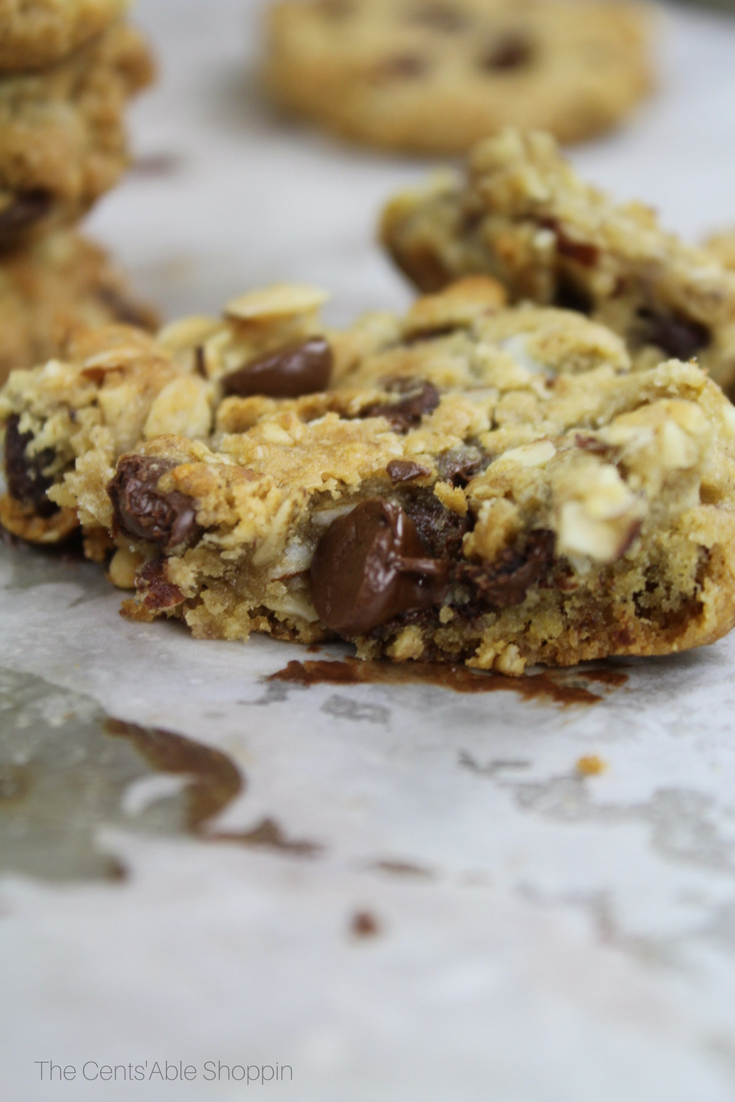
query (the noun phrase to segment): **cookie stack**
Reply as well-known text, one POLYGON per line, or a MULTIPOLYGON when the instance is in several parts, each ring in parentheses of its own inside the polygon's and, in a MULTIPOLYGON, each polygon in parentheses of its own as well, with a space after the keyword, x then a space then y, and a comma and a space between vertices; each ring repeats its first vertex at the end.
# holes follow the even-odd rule
POLYGON ((0 319, 0 379, 13 367, 34 363, 55 353, 61 342, 78 324, 145 318, 126 304, 121 280, 100 249, 79 237, 73 227, 92 205, 116 183, 130 160, 123 117, 127 100, 152 80, 153 64, 149 48, 139 32, 124 21, 125 0, 41 0, 31 5, 12 0, 0 1, 0 319))

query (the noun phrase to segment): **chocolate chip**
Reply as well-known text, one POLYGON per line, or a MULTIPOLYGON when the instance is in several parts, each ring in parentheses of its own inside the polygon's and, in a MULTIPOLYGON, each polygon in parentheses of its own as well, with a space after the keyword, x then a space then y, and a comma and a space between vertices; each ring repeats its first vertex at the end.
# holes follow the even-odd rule
POLYGON ((522 550, 506 549, 492 566, 487 565, 463 564, 461 573, 463 578, 471 582, 485 602, 495 607, 504 608, 517 606, 523 602, 529 588, 545 578, 554 556, 554 534, 546 529, 531 532, 522 550))
POLYGON ((440 480, 450 482, 456 486, 465 486, 469 480, 485 468, 489 463, 489 457, 482 453, 479 448, 468 446, 451 449, 440 456, 437 465, 440 480))
POLYGON ((450 564, 428 558, 413 523, 402 509, 381 497, 361 502, 350 514, 339 518, 332 523, 318 545, 310 571, 312 601, 318 615, 327 627, 348 638, 364 634, 403 612, 430 607, 443 599, 450 564))
POLYGON ((433 558, 454 561, 461 556, 463 536, 469 531, 468 519, 446 508, 436 496, 431 487, 413 487, 401 497, 401 504, 414 525, 425 551, 433 558))
POLYGON ((559 254, 587 268, 594 268, 599 261, 600 251, 598 247, 592 243, 579 241, 569 237, 556 219, 544 219, 539 223, 545 228, 552 230, 556 236, 557 250, 559 254))
POLYGON ((644 334, 645 341, 661 348, 667 355, 686 361, 708 346, 711 340, 711 334, 708 328, 697 322, 679 315, 662 315, 648 308, 641 308, 637 313, 646 323, 644 334))
POLYGON ((421 77, 427 74, 430 68, 430 63, 427 57, 417 54, 404 54, 391 57, 382 62, 374 72, 374 76, 379 80, 414 79, 421 77))
POLYGON ((451 5, 439 3, 427 3, 413 9, 408 15, 410 21, 441 33, 452 34, 460 32, 467 28, 469 24, 467 16, 451 5))
POLYGON ((370 911, 359 911, 354 914, 351 921, 351 930, 354 936, 362 938, 375 936, 380 933, 380 924, 375 916, 370 911))
POLYGON ((526 36, 519 32, 509 32, 492 43, 480 61, 481 68, 491 71, 509 71, 528 66, 533 61, 536 52, 533 42, 526 36))
POLYGON ((401 483, 428 476, 432 473, 430 470, 414 462, 405 460, 394 460, 389 462, 386 469, 389 476, 394 484, 401 483))
POLYGON ((12 244, 19 235, 47 215, 50 210, 53 200, 51 193, 43 189, 34 189, 27 192, 18 194, 13 202, 0 213, 0 245, 12 244))
POLYGON ((27 448, 34 436, 30 432, 22 433, 19 430, 19 415, 12 415, 7 422, 5 436, 5 469, 8 492, 11 497, 34 509, 36 514, 42 517, 48 517, 59 511, 57 506, 46 497, 46 492, 53 483, 53 478, 43 474, 44 469, 52 463, 54 458, 54 451, 49 448, 44 449, 32 456, 27 455, 27 448))
POLYGON ((438 390, 430 383, 425 380, 409 378, 394 380, 386 389, 395 391, 402 396, 396 403, 374 403, 363 408, 360 412, 360 418, 377 417, 384 417, 396 432, 405 433, 410 429, 419 425, 424 415, 433 411, 439 404, 440 398, 438 390))
POLYGON ((574 311, 587 315, 591 315, 594 308, 594 302, 590 294, 563 273, 558 273, 557 278, 556 289, 554 297, 554 305, 560 308, 574 311))
POLYGON ((180 545, 193 543, 202 532, 196 521, 195 503, 192 498, 178 491, 163 493, 157 489, 160 478, 177 465, 171 461, 138 455, 128 455, 119 460, 116 474, 106 488, 114 508, 114 530, 125 536, 158 544, 166 552, 180 545))
POLYGON ((311 337, 304 341, 292 342, 249 362, 224 377, 222 383, 226 394, 239 396, 262 395, 281 398, 296 397, 321 391, 328 386, 333 367, 333 355, 330 345, 321 337, 311 337))

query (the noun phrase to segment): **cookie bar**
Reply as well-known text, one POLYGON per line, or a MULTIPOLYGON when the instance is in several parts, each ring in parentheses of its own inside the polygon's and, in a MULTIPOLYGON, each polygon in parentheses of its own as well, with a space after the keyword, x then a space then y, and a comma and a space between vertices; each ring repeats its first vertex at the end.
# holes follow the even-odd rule
POLYGON ((476 147, 470 157, 465 181, 442 175, 423 190, 398 196, 383 211, 381 239, 402 271, 422 290, 436 290, 452 280, 476 271, 491 274, 504 284, 512 301, 528 300, 576 309, 623 335, 638 368, 652 367, 664 357, 696 358, 722 387, 730 390, 735 382, 735 273, 727 271, 709 253, 689 247, 661 229, 653 212, 639 203, 616 205, 603 193, 580 179, 547 134, 509 131, 476 147))
POLYGON ((159 437, 120 459, 108 489, 107 520, 119 548, 111 565, 111 578, 129 585, 134 567, 137 596, 124 607, 132 618, 178 617, 200 638, 245 639, 253 630, 307 642, 337 637, 354 642, 361 658, 448 660, 518 676, 529 663, 568 665, 613 654, 662 654, 712 642, 735 625, 735 417, 723 394, 695 365, 671 362, 651 371, 611 378, 570 426, 536 421, 496 426, 494 399, 454 393, 424 395, 409 422, 392 411, 405 400, 402 389, 376 406, 316 409, 314 403, 269 414, 246 432, 223 436, 214 448, 179 437, 159 437))
POLYGON ((359 0, 286 0, 269 11, 269 43, 265 78, 270 91, 287 108, 316 120, 341 135, 379 146, 418 152, 457 153, 508 125, 547 128, 563 141, 577 140, 605 131, 625 117, 651 86, 648 11, 637 4, 565 0, 359 0))
POLYGON ((25 0, 0 0, 0 72, 40 70, 49 67, 98 34, 123 14, 127 6, 126 0, 35 0, 31 5, 25 0))
POLYGON ((117 321, 152 329, 156 326, 156 315, 151 309, 134 301, 129 295, 125 280, 101 248, 72 231, 60 230, 44 236, 26 247, 0 256, 0 384, 14 368, 27 368, 46 361, 60 352, 73 332, 82 328, 98 327, 117 321))
POLYGON ((14 247, 30 236, 80 217, 95 200, 113 186, 129 162, 123 115, 127 99, 152 80, 153 70, 149 48, 140 34, 127 24, 117 24, 49 70, 40 73, 3 75, 0 79, 0 250, 14 247))
POLYGON ((133 618, 178 617, 200 638, 246 639, 253 630, 299 641, 349 639, 363 658, 446 660, 517 675, 531 662, 567 665, 612 654, 662 654, 715 641, 735 624, 735 413, 720 391, 696 365, 673 361, 634 373, 621 338, 574 312, 529 306, 507 309, 495 282, 478 277, 416 302, 404 318, 373 314, 343 333, 319 329, 307 288, 243 297, 224 321, 191 318, 164 331, 165 349, 140 337, 82 358, 90 349, 76 349, 77 363, 14 374, 1 399, 14 445, 6 451, 9 480, 27 478, 46 478, 45 499, 80 517, 88 533, 107 531, 116 549, 108 569, 112 582, 136 590, 124 609, 133 618), (332 379, 328 391, 313 388, 326 362, 332 379), (125 452, 122 427, 142 443, 125 452))

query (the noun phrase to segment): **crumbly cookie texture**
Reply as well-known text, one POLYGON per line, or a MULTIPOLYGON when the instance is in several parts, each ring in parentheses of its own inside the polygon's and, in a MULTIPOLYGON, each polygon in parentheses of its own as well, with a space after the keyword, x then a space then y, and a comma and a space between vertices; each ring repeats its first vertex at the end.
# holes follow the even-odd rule
POLYGON ((54 64, 102 31, 110 24, 122 16, 127 7, 127 0, 34 0, 33 4, 24 0, 0 0, 0 72, 40 70, 54 64))
MULTIPOLYGON (((0 521, 12 534, 32 542, 51 544, 64 540, 80 523, 86 532, 90 554, 105 556, 105 538, 99 539, 99 499, 106 501, 104 487, 120 454, 161 433, 178 433, 205 440, 212 436, 216 408, 226 396, 244 390, 243 368, 254 362, 260 391, 269 387, 256 367, 276 351, 297 349, 289 362, 296 367, 296 394, 309 389, 298 371, 299 364, 313 370, 314 362, 326 358, 327 377, 321 372, 319 387, 327 386, 335 361, 317 313, 327 295, 313 287, 278 285, 242 296, 228 304, 221 318, 191 317, 164 328, 157 340, 136 328, 118 325, 86 330, 74 327, 58 357, 42 366, 12 372, 0 395, 0 421, 5 423, 5 464, 8 493, 0 500, 0 521), (66 497, 57 501, 48 498, 47 491, 65 487, 66 497), (305 346, 312 351, 306 356, 298 351, 305 346)), ((340 357, 348 364, 360 353, 351 338, 340 357)), ((278 374, 270 392, 279 393, 278 374)))
POLYGON ((129 161, 123 114, 128 99, 152 80, 154 63, 144 38, 131 26, 118 23, 53 67, 40 73, 7 74, 0 77, 0 250, 14 247, 29 237, 78 218, 117 181, 129 161))
POLYGON ((93 557, 114 546, 108 574, 116 585, 136 591, 123 608, 131 618, 179 617, 201 638, 245 639, 254 630, 293 640, 349 639, 363 658, 446 660, 517 675, 530 663, 568 664, 612 654, 662 654, 715 641, 735 624, 735 413, 720 391, 695 364, 674 361, 634 373, 622 339, 578 314, 553 308, 505 307, 495 281, 478 276, 417 301, 403 318, 378 313, 337 334, 319 326, 319 294, 308 288, 276 288, 236 300, 222 319, 189 319, 165 330, 159 343, 126 329, 78 342, 67 362, 13 375, 0 400, 6 431, 7 512, 25 508, 28 521, 63 527, 66 518, 80 516, 93 557), (326 357, 330 362, 329 389, 314 389, 326 357))
POLYGON ((422 190, 397 196, 388 204, 382 216, 381 239, 400 268, 421 290, 435 290, 468 273, 486 272, 504 284, 512 301, 529 300, 575 308, 624 336, 637 368, 649 368, 669 355, 685 360, 694 356, 720 386, 731 391, 735 382, 735 273, 725 270, 713 255, 684 245, 677 237, 662 230, 653 211, 638 203, 617 206, 602 192, 581 180, 548 134, 509 132, 476 146, 470 157, 465 181, 443 174, 422 190))
POLYGON ((269 11, 266 83, 279 102, 347 137, 380 146, 419 152, 458 153, 506 126, 548 129, 564 142, 586 138, 615 126, 650 88, 652 82, 648 43, 650 12, 637 4, 562 0, 366 0, 286 0, 269 11))
POLYGON ((131 323, 147 329, 156 328, 156 315, 150 308, 135 302, 129 294, 124 277, 112 264, 104 251, 92 242, 73 231, 59 230, 46 235, 24 248, 0 255, 0 383, 4 382, 11 370, 40 364, 61 352, 74 332, 80 329, 98 327, 115 322, 131 323))

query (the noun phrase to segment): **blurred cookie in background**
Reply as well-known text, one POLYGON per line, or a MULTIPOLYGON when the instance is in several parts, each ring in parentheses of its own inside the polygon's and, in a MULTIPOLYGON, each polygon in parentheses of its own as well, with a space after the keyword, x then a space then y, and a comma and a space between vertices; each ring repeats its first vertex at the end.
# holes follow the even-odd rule
POLYGON ((11 369, 33 366, 59 354, 73 334, 81 328, 95 328, 115 321, 153 330, 159 320, 154 311, 131 298, 124 277, 101 248, 74 231, 62 230, 47 235, 27 247, 0 256, 0 382, 4 381, 11 369))
POLYGON ((153 59, 144 37, 128 24, 116 24, 50 69, 24 74, 0 73, 0 249, 12 248, 24 240, 59 225, 68 224, 82 216, 98 198, 115 185, 130 161, 123 113, 130 97, 153 80, 153 59))
POLYGON ((0 0, 0 72, 39 70, 53 65, 77 48, 90 40, 123 15, 128 6, 127 0, 32 0, 0 0))
POLYGON ((570 142, 594 136, 619 124, 652 88, 651 11, 640 4, 611 0, 286 0, 273 6, 268 15, 268 52, 264 76, 269 90, 284 107, 319 123, 340 135, 373 145, 419 153, 462 153, 478 140, 509 125, 550 130, 560 141, 570 142))

